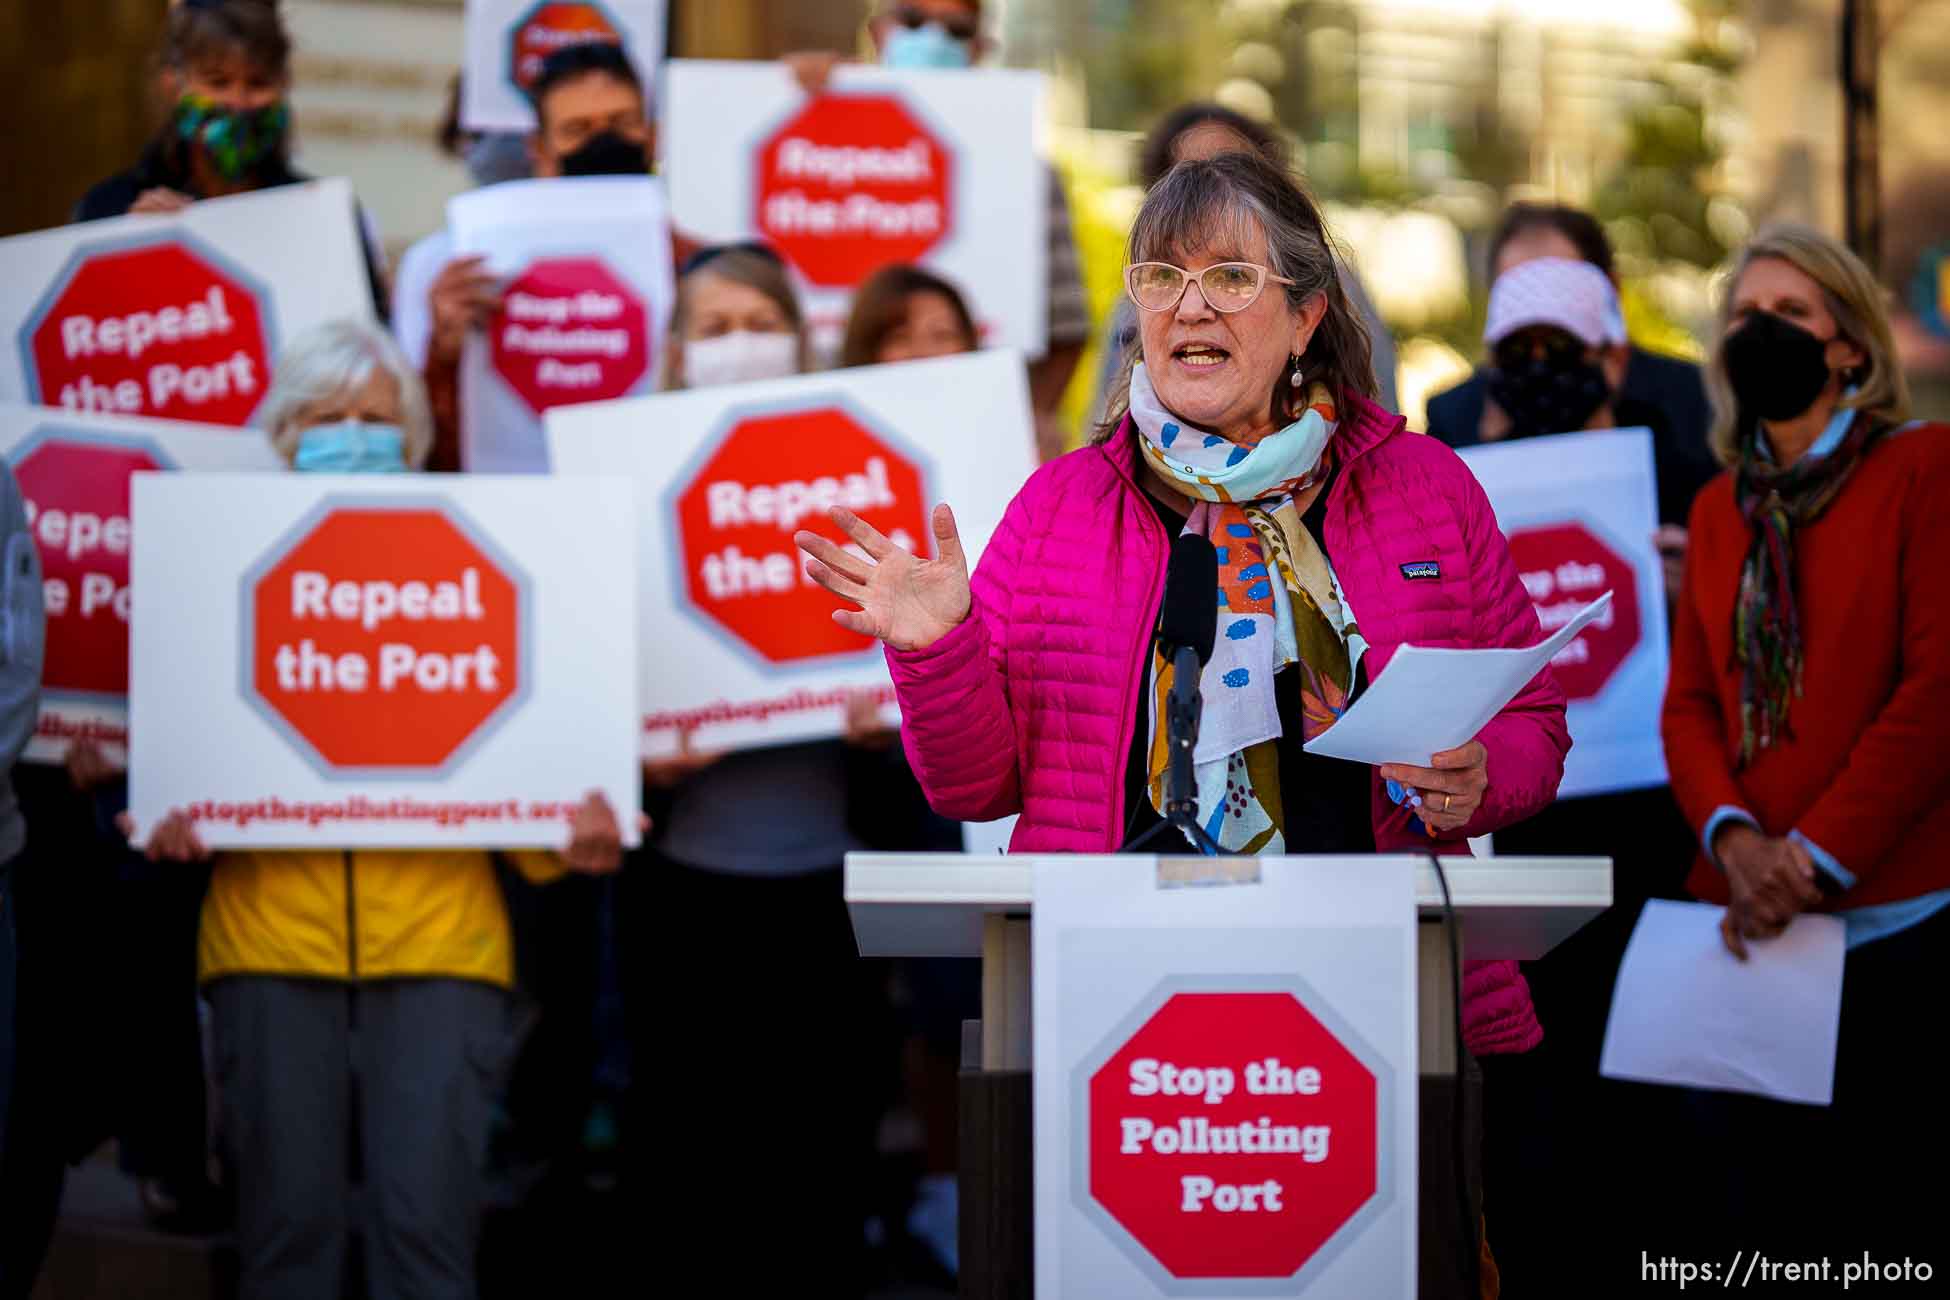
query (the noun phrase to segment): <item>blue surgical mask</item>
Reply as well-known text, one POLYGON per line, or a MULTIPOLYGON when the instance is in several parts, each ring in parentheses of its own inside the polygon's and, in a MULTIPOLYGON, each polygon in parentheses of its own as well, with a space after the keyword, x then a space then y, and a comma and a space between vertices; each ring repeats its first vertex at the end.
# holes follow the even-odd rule
POLYGON ((884 67, 906 69, 965 69, 972 65, 972 53, 968 43, 953 37, 940 23, 928 22, 917 28, 896 26, 888 33, 883 46, 881 62, 884 67))
POLYGON ((308 428, 301 435, 293 463, 295 470, 340 473, 396 473, 405 471, 404 436, 399 426, 350 420, 308 428))

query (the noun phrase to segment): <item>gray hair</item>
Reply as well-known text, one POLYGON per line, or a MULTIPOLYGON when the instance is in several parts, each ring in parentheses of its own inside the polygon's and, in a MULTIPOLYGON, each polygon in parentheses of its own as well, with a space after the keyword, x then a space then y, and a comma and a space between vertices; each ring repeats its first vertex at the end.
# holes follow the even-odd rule
POLYGON ((342 318, 319 325, 295 337, 279 354, 274 365, 271 388, 257 414, 257 424, 270 434, 274 448, 289 462, 294 458, 302 431, 297 422, 307 408, 364 385, 378 368, 391 375, 399 387, 405 459, 409 469, 422 469, 433 445, 433 420, 423 383, 396 343, 381 327, 358 320, 342 318))
MULTIPOLYGON (((1373 399, 1377 393, 1370 338, 1341 285, 1334 242, 1313 199, 1291 172, 1256 152, 1245 151, 1177 163, 1148 193, 1129 236, 1128 261, 1172 260, 1200 247, 1226 248, 1242 258, 1254 236, 1264 236, 1268 269, 1294 283, 1282 286, 1289 309, 1296 311, 1317 295, 1325 297, 1325 311, 1307 349, 1305 370, 1309 383, 1325 383, 1338 406, 1355 396, 1373 399)), ((1141 344, 1134 339, 1096 440, 1108 440, 1127 412, 1129 373, 1141 356, 1141 344)), ((1303 395, 1280 376, 1268 397, 1274 409, 1303 395)))

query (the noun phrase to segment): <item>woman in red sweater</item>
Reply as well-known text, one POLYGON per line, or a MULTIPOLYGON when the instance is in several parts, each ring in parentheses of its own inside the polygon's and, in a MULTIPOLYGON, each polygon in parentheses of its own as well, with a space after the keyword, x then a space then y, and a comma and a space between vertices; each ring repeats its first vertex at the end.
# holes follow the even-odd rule
POLYGON ((1941 840, 1950 794, 1950 426, 1907 422, 1908 397, 1875 278, 1846 248, 1805 227, 1764 229, 1742 253, 1731 279, 1708 375, 1717 410, 1713 448, 1727 470, 1697 497, 1662 724, 1673 789, 1703 845, 1688 886, 1698 898, 1727 905, 1721 932, 1733 958, 1746 960, 1749 944, 1781 934, 1803 910, 1833 913, 1846 923, 1848 951, 1833 1105, 1825 1109, 1716 1098, 1730 1165, 1742 1170, 1736 1214, 1780 1235, 1818 1230, 1849 1250, 1880 1242, 1914 1248, 1925 1238, 1902 1239, 1903 1205, 1924 1206, 1905 1191, 1901 1168, 1941 1170, 1950 1148, 1936 1081, 1918 1066, 1923 1045, 1940 1037, 1940 998, 1950 983, 1950 859, 1941 840))

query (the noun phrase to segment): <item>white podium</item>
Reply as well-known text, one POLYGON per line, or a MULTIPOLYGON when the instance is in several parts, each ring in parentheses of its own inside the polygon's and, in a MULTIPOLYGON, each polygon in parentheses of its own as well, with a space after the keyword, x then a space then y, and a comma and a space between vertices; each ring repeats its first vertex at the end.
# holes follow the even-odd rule
MULTIPOLYGON (((1029 1075, 1032 1065, 1030 934, 1034 855, 980 857, 956 854, 852 854, 846 859, 844 890, 860 954, 869 957, 979 957, 982 961, 980 1069, 963 1073, 962 1296, 1026 1296, 1029 1256, 1029 1075)), ((1443 856, 1440 860, 1455 915, 1463 960, 1529 960, 1542 956, 1610 906, 1613 866, 1608 858, 1480 858, 1443 856)), ((1432 855, 1406 855, 1416 863, 1418 1071, 1422 1080, 1424 1127, 1424 1201, 1440 1205, 1470 1173, 1428 1149, 1450 1111, 1439 1103, 1459 1087, 1455 990, 1460 986, 1444 918, 1444 895, 1432 855)), ((1433 1241, 1425 1229, 1421 1295, 1426 1300, 1447 1295, 1463 1240, 1433 1241)), ((1060 855, 1064 870, 1086 871, 1109 860, 1091 855, 1060 855)), ((1189 860, 1160 858, 1161 871, 1189 860)))

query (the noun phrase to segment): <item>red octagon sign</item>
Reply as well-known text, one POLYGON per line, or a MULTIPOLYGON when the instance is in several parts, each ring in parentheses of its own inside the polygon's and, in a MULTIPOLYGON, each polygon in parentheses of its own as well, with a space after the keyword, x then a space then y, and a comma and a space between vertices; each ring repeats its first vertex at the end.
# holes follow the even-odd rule
POLYGON ((23 329, 24 350, 32 367, 28 383, 35 402, 89 412, 147 416, 244 426, 264 396, 272 357, 264 314, 269 299, 182 233, 151 244, 82 250, 23 329))
POLYGON ((1609 610, 1572 640, 1553 660, 1553 673, 1571 702, 1595 698, 1640 644, 1642 634, 1637 580, 1634 569, 1615 550, 1581 523, 1572 522, 1516 531, 1508 536, 1509 547, 1546 634, 1554 633, 1607 589, 1615 594, 1609 610))
POLYGON ((175 468, 161 451, 148 441, 91 434, 66 435, 57 431, 38 436, 12 466, 24 499, 29 528, 40 553, 46 621, 46 647, 43 686, 51 691, 125 697, 128 690, 130 518, 130 476, 136 472, 175 468))
POLYGON ((539 3, 510 28, 510 67, 514 84, 524 95, 528 93, 547 56, 566 46, 598 41, 619 44, 623 37, 598 3, 539 3))
POLYGON ((543 259, 529 265, 508 288, 490 330, 492 366, 538 417, 554 406, 618 398, 632 391, 648 372, 653 347, 648 313, 636 291, 595 257, 543 259))
POLYGON ((782 665, 871 650, 873 642, 839 627, 830 617, 838 599, 805 575, 792 535, 805 528, 847 542, 823 515, 833 505, 845 506, 900 545, 918 554, 930 554, 924 468, 896 442, 835 403, 796 411, 731 416, 726 433, 705 445, 710 449, 694 473, 679 479, 675 512, 688 602, 763 663, 782 665))
POLYGON ((382 770, 391 775, 436 774, 494 720, 510 711, 525 688, 525 577, 446 504, 333 503, 328 500, 243 578, 242 598, 247 654, 247 697, 325 771, 382 770))
POLYGON ((885 264, 918 261, 951 233, 953 206, 953 158, 947 147, 896 95, 825 95, 812 99, 766 139, 757 157, 756 229, 816 287, 854 287, 885 264))
POLYGON ((1171 1278, 1291 1278, 1377 1194, 1379 1167, 1379 1091, 1375 1075, 1290 992, 1175 993, 1087 1081, 1088 1194, 1171 1278))

